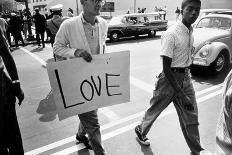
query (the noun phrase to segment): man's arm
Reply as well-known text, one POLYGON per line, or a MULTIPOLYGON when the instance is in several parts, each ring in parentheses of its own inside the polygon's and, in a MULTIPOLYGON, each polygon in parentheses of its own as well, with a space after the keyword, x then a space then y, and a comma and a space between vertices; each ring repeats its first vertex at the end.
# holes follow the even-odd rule
POLYGON ((0 51, 0 56, 1 56, 6 68, 9 75, 12 81, 14 81, 16 82, 12 84, 14 93, 16 97, 17 97, 19 101, 19 105, 21 105, 21 103, 24 98, 24 94, 20 86, 17 70, 16 65, 8 47, 8 45, 6 41, 6 39, 3 34, 1 27, 0 28, 0 46, 1 50, 0 51))
MULTIPOLYGON (((65 21, 62 23, 57 33, 55 38, 55 42, 53 48, 54 54, 63 57, 67 57, 71 58, 76 57, 82 57, 85 61, 90 62, 92 60, 92 56, 85 50, 81 49, 74 49, 67 46, 70 44, 69 41, 71 38, 71 36, 69 36, 68 31, 67 29, 69 28, 65 21)), ((80 37, 80 34, 79 36, 76 37, 80 37)))
POLYGON ((183 91, 179 85, 178 82, 173 74, 173 72, 171 70, 171 65, 172 59, 166 56, 162 56, 163 62, 163 70, 166 77, 173 88, 175 92, 175 93, 181 100, 185 109, 190 111, 194 110, 194 108, 190 99, 189 98, 183 91))

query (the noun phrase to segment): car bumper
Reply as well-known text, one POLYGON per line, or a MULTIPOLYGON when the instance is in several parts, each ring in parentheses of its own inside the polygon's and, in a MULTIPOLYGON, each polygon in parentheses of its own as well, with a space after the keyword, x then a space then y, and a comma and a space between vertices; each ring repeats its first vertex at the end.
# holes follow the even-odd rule
POLYGON ((193 63, 193 65, 204 66, 208 66, 211 64, 206 60, 208 59, 200 58, 194 58, 193 63))

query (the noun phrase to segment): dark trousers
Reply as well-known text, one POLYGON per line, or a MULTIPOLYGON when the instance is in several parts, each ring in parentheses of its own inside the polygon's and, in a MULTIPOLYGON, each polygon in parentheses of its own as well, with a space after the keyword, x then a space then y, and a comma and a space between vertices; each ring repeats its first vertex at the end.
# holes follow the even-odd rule
POLYGON ((15 46, 18 47, 18 42, 21 41, 24 47, 25 44, 23 39, 22 36, 21 32, 19 33, 18 31, 17 33, 13 33, 13 35, 15 42, 15 46))
POLYGON ((11 82, 10 80, 2 70, 0 72, 0 155, 23 155, 24 153, 21 135, 18 123, 17 118, 15 107, 16 98, 15 97, 12 92, 11 87, 11 82))
POLYGON ((102 145, 101 135, 100 130, 100 125, 98 121, 97 109, 92 111, 86 112, 87 113, 79 114, 78 116, 80 120, 80 122, 78 130, 78 135, 81 137, 86 135, 84 134, 88 134, 88 137, 93 149, 95 155, 105 155, 105 151, 102 145))
POLYGON ((42 40, 43 47, 45 45, 44 40, 44 32, 36 32, 36 34, 37 44, 40 46, 42 40), (40 40, 41 40, 41 41, 40 42, 40 40))

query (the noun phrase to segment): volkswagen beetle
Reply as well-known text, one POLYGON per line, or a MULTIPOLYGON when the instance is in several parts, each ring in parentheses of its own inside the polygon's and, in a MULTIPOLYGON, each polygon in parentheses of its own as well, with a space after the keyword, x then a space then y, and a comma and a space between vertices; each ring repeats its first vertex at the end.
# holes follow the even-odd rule
POLYGON ((210 14, 200 19, 193 31, 194 39, 194 44, 195 50, 193 56, 193 61, 192 68, 197 67, 205 67, 215 73, 219 73, 226 69, 232 61, 232 29, 231 25, 232 21, 232 15, 220 14, 210 14))

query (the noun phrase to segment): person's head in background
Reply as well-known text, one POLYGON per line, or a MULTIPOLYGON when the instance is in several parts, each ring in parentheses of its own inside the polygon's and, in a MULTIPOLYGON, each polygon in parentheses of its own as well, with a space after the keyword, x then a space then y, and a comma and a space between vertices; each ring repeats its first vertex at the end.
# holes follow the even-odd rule
POLYGON ((181 6, 182 22, 188 27, 189 27, 195 22, 199 15, 201 7, 201 1, 199 0, 183 0, 181 6))

